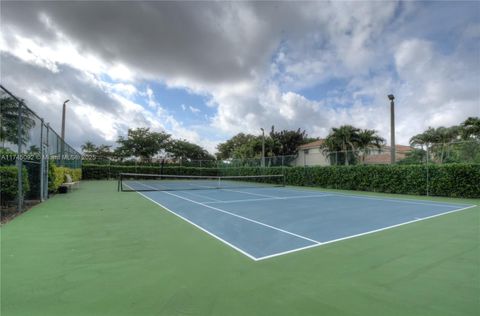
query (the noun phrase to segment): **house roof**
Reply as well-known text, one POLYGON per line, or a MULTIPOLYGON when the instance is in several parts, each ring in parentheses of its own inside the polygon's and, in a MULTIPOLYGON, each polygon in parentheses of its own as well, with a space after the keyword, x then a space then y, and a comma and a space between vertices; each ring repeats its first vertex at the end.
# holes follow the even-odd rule
POLYGON ((320 147, 324 142, 326 140, 322 139, 320 139, 309 143, 298 146, 298 149, 307 149, 320 147))
MULTIPOLYGON (((391 161, 390 148, 392 147, 388 146, 384 146, 383 149, 382 153, 374 155, 369 155, 365 157, 365 161, 363 161, 367 164, 389 164, 391 161)), ((399 145, 396 145, 396 162, 405 158, 407 153, 411 151, 413 149, 409 146, 399 145)))
MULTIPOLYGON (((403 145, 396 145, 395 147, 397 152, 402 152, 404 153, 409 152, 413 149, 409 146, 403 145)), ((384 146, 383 149, 386 150, 390 150, 391 147, 389 146, 384 146)))

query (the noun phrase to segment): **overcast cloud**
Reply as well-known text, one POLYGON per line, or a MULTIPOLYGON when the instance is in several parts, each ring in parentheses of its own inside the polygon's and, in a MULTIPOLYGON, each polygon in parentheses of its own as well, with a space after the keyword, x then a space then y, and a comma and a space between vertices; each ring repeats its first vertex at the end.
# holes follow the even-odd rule
POLYGON ((214 153, 216 144, 240 132, 259 133, 260 127, 305 129, 311 137, 325 137, 331 127, 345 124, 377 129, 384 138, 389 138, 388 103, 387 94, 395 93, 397 108, 397 136, 400 143, 407 143, 411 136, 431 126, 458 124, 467 117, 480 115, 480 4, 475 2, 246 2, 15 2, 1 1, 1 83, 17 95, 27 100, 31 107, 59 130, 62 100, 70 99, 68 117, 67 140, 78 148, 87 140, 110 144, 120 135, 125 135, 128 128, 145 127, 169 132, 176 138, 183 138, 201 144, 214 153), (195 98, 189 105, 183 100, 195 98))

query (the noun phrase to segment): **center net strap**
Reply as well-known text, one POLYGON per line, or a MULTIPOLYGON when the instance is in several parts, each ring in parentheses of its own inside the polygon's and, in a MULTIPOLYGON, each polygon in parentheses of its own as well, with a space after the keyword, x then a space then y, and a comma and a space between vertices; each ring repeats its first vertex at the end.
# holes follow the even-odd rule
POLYGON ((245 188, 276 187, 285 186, 284 175, 264 175, 242 176, 206 176, 172 175, 139 174, 137 173, 120 173, 119 178, 118 189, 122 191, 163 191, 186 190, 199 190, 245 188))

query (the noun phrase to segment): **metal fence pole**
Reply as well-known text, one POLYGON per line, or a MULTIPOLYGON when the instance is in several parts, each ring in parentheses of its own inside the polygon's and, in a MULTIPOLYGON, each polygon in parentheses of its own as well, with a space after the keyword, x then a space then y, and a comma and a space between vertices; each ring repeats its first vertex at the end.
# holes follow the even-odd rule
POLYGON ((426 195, 429 196, 429 148, 427 145, 426 156, 426 195))
POLYGON ((18 144, 17 153, 17 163, 18 173, 17 180, 18 180, 17 184, 18 188, 17 187, 18 201, 17 208, 19 212, 23 210, 23 176, 22 171, 23 163, 21 158, 22 152, 22 104, 20 101, 18 104, 18 115, 17 138, 18 144))
POLYGON ((43 203, 45 197, 44 196, 44 150, 43 135, 44 121, 45 120, 41 119, 40 136, 40 173, 40 199, 43 203))

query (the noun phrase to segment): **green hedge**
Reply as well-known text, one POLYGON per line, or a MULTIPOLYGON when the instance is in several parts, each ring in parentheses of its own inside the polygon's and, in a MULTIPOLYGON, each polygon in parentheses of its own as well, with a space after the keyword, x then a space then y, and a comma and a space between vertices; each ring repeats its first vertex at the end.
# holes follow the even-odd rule
POLYGON ((366 165, 344 166, 326 166, 281 168, 281 167, 264 169, 260 168, 223 169, 222 175, 245 175, 278 174, 284 173, 288 185, 321 187, 326 188, 365 191, 420 195, 427 195, 427 189, 429 195, 439 196, 480 198, 480 164, 447 164, 443 165, 428 165, 428 187, 427 184, 427 165, 366 165))
POLYGON ((61 184, 65 183, 66 179, 66 175, 69 174, 73 181, 79 181, 82 177, 82 169, 75 169, 64 167, 58 167, 53 163, 49 163, 49 192, 56 192, 61 185, 61 184))
MULTIPOLYGON (((427 195, 427 189, 429 195, 439 196, 480 198, 480 164, 448 164, 440 165, 430 164, 428 168, 428 187, 427 184, 427 165, 370 165, 338 166, 292 167, 284 168, 280 167, 262 168, 258 167, 242 168, 226 168, 222 169, 212 168, 177 167, 166 167, 162 170, 164 174, 193 175, 250 175, 273 174, 285 174, 286 184, 298 186, 309 186, 338 189, 420 195, 427 195)), ((160 173, 160 168, 153 166, 127 166, 83 165, 83 179, 106 179, 117 178, 119 172, 126 172, 156 174, 160 173)))
MULTIPOLYGON (((117 179, 119 173, 130 173, 153 174, 159 174, 161 170, 159 166, 138 166, 116 165, 82 165, 82 171, 83 179, 87 180, 91 179, 95 180, 104 179, 117 179)), ((214 168, 206 168, 184 167, 179 166, 175 167, 163 167, 163 174, 176 175, 203 175, 214 176, 218 175, 218 169, 214 168)))
MULTIPOLYGON (((9 202, 17 199, 18 187, 18 170, 16 166, 0 166, 0 191, 1 205, 5 205, 9 202)), ((22 172, 23 174, 23 195, 27 194, 29 191, 29 184, 27 172, 26 168, 24 167, 22 172)))

